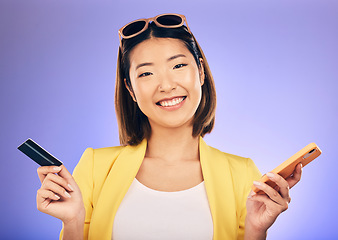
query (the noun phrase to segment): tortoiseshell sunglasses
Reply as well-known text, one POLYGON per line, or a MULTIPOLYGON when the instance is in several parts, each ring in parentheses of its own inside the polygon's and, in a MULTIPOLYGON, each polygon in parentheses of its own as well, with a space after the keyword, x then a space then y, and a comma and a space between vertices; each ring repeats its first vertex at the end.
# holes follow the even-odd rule
POLYGON ((181 27, 184 23, 185 22, 189 32, 191 34, 190 28, 189 27, 185 16, 180 14, 162 14, 156 16, 152 18, 144 19, 139 19, 131 22, 122 27, 118 32, 119 33, 120 47, 122 46, 122 39, 120 38, 128 39, 132 38, 138 35, 148 29, 149 23, 149 22, 153 21, 158 27, 167 28, 176 28, 181 27))

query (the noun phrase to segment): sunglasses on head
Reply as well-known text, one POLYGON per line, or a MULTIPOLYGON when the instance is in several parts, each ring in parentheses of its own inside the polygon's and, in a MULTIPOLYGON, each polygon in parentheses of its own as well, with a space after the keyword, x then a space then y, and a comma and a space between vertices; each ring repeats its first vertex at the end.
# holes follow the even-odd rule
POLYGON ((128 39, 132 38, 138 35, 148 29, 149 23, 149 22, 153 21, 158 27, 167 28, 178 28, 182 26, 183 26, 184 22, 185 22, 189 32, 191 35, 191 32, 186 20, 185 16, 180 14, 162 14, 156 16, 152 18, 144 19, 139 19, 131 22, 122 27, 118 32, 119 33, 120 47, 122 46, 121 38, 128 39))

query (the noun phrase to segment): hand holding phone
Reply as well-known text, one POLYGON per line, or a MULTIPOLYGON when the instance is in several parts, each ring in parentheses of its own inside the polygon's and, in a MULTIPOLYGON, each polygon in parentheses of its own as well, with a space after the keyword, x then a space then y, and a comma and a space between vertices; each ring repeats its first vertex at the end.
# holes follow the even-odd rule
MULTIPOLYGON (((277 174, 278 174, 284 178, 285 179, 291 175, 294 171, 297 164, 301 163, 304 167, 305 166, 316 158, 321 154, 321 150, 315 143, 311 143, 299 151, 291 157, 277 167, 270 172, 277 174)), ((259 182, 261 182, 265 183, 274 188, 277 185, 272 181, 265 175, 263 175, 259 182)), ((265 193, 256 187, 254 185, 251 189, 255 192, 259 194, 263 194, 265 193)))

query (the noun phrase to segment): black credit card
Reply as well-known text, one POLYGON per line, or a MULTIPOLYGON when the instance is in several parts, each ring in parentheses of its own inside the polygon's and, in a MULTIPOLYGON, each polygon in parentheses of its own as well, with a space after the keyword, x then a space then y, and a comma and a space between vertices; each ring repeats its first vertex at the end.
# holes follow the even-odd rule
POLYGON ((63 164, 63 163, 48 152, 36 143, 31 139, 28 139, 18 147, 18 149, 37 163, 42 166, 49 166, 54 165, 59 166, 63 164))

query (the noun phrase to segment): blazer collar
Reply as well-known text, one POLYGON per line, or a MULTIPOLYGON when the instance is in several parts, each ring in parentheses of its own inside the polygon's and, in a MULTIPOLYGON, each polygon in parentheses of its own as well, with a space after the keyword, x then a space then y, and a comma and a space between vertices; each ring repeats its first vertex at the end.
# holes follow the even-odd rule
MULTIPOLYGON (((144 139, 138 146, 128 146, 124 147, 111 169, 101 190, 100 196, 94 209, 90 226, 89 239, 111 239, 113 227, 113 223, 117 210, 134 179, 141 165, 144 158, 148 142, 144 139)), ((201 136, 199 142, 200 159, 206 190, 213 221, 214 231, 214 239, 235 239, 235 235, 229 233, 226 229, 236 229, 236 208, 232 180, 228 162, 220 152, 206 144, 201 136)))

